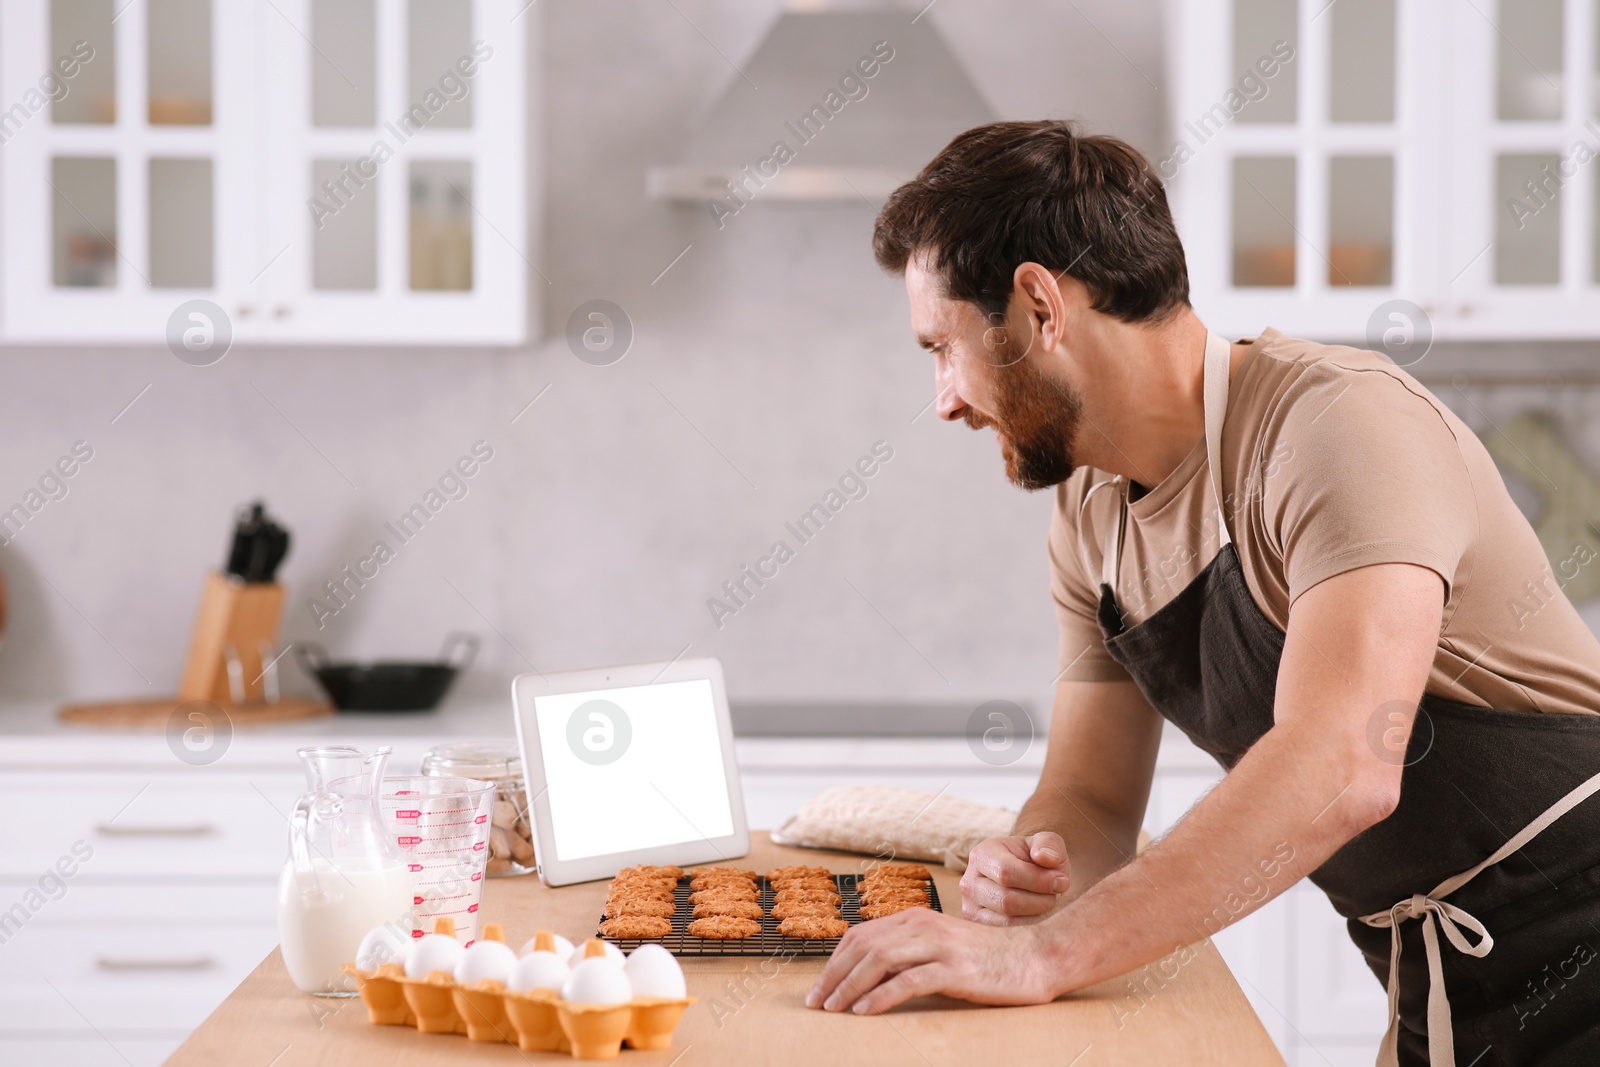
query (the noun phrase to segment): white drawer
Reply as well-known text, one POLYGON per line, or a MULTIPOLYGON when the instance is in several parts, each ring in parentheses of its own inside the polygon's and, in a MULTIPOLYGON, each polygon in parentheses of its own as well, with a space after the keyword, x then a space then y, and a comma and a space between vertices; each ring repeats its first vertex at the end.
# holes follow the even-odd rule
POLYGON ((74 877, 95 880, 120 877, 211 877, 268 876, 276 873, 286 854, 287 815, 295 797, 304 789, 303 778, 291 774, 248 778, 205 773, 156 776, 118 773, 10 772, 0 778, 0 802, 10 812, 23 814, 9 823, 0 855, 0 884, 31 883, 62 859, 79 865, 74 877))
MULTIPOLYGON (((263 878, 253 884, 220 886, 202 882, 111 886, 69 883, 66 892, 55 899, 48 898, 23 924, 28 927, 67 928, 107 925, 155 924, 160 925, 248 925, 276 922, 276 878, 263 878)), ((4 911, 20 898, 16 888, 0 886, 0 893, 10 893, 10 900, 0 895, 0 939, 16 933, 4 911)))
POLYGON ((9 938, 0 952, 0 1034, 23 1036, 41 1031, 94 1033, 92 1029, 184 1033, 198 1025, 274 947, 278 938, 274 921, 247 923, 199 922, 102 923, 82 926, 60 926, 33 921, 9 938))
POLYGON ((173 1053, 186 1037, 183 1033, 165 1037, 129 1037, 113 1032, 100 1037, 92 1034, 58 1039, 29 1037, 15 1038, 0 1033, 0 1062, 9 1065, 37 1065, 48 1064, 52 1067, 158 1067, 173 1053))

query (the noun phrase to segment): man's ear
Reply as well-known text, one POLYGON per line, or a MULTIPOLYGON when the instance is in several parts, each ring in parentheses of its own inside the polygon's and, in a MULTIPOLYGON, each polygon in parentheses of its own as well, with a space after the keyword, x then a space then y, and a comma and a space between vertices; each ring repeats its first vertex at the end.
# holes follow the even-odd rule
POLYGON ((1045 351, 1051 351, 1059 346, 1066 332, 1067 305, 1053 271, 1036 262, 1025 262, 1017 267, 1014 273, 1014 290, 1022 311, 1026 314, 1032 335, 1031 342, 1045 351))

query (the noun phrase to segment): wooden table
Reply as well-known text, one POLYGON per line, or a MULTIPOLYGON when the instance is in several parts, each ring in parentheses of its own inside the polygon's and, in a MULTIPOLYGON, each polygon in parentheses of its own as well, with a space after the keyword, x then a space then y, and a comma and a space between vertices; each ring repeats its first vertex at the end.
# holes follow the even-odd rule
MULTIPOLYGON (((808 1011, 802 1001, 824 964, 824 957, 687 958, 682 961, 690 994, 697 998, 676 1031, 674 1047, 661 1051, 623 1050, 618 1067, 698 1066, 712 1064, 892 1067, 901 1064, 976 1067, 1043 1064, 1077 1067, 1181 1063, 1188 1067, 1284 1064, 1214 946, 1209 943, 1047 1005, 1016 1008, 982 1007, 940 997, 920 999, 880 1017, 808 1011)), ((311 997, 294 989, 276 948, 173 1055, 168 1067, 211 1067, 222 1064, 270 1067, 404 1067, 576 1062, 566 1056, 370 1024, 360 1000, 311 997)), ((531 877, 486 880, 482 913, 487 921, 501 921, 514 948, 542 927, 579 941, 593 934, 605 894, 606 882, 550 889, 531 877)), ((751 853, 742 863, 760 871, 786 862, 825 865, 840 873, 863 870, 861 856, 781 847, 753 832, 751 853)), ((933 869, 944 907, 958 910, 960 897, 957 875, 933 869)))

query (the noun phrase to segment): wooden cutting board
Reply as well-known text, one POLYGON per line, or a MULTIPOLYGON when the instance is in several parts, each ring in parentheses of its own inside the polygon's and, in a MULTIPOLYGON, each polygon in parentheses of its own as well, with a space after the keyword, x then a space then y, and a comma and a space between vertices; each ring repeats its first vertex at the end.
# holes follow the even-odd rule
MULTIPOLYGON (((66 722, 120 729, 165 729, 181 704, 188 703, 174 697, 154 700, 129 700, 68 705, 58 710, 58 718, 66 722)), ((275 703, 238 704, 214 704, 235 727, 319 717, 332 714, 332 708, 324 702, 298 698, 284 698, 275 703)))

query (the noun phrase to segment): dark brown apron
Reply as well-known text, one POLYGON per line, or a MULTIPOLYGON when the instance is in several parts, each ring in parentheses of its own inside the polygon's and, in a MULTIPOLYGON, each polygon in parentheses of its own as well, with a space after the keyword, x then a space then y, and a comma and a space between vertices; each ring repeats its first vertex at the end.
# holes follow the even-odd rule
MULTIPOLYGON (((1584 802, 1600 791, 1600 716, 1498 711, 1424 695, 1405 756, 1400 803, 1392 815, 1349 842, 1309 876, 1347 920, 1350 935, 1390 994, 1390 1028, 1379 1051, 1379 1066, 1510 1067, 1517 1064, 1600 1066, 1600 800, 1584 802)), ((1223 548, 1198 577, 1148 620, 1127 629, 1114 592, 1127 504, 1124 482, 1123 500, 1104 538, 1099 621, 1109 653, 1124 666, 1155 709, 1228 770, 1274 725, 1274 698, 1284 636, 1261 611, 1250 594, 1220 506, 1217 518, 1223 548)), ((1220 437, 1228 390, 1229 345, 1214 333, 1208 337, 1205 386, 1208 460, 1213 491, 1220 502, 1220 437)))

